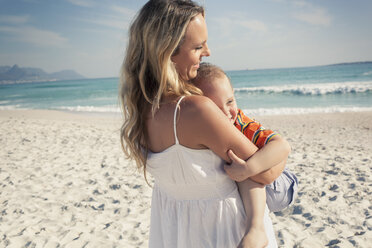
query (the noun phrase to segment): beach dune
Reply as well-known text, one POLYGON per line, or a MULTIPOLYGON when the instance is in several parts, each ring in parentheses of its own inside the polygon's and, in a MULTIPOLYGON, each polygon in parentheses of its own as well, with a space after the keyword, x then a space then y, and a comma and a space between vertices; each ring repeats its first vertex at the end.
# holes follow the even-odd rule
MULTIPOLYGON (((151 189, 133 163, 125 160, 120 144, 119 131, 122 118, 111 115, 86 115, 44 110, 1 110, 0 115, 0 139, 1 143, 0 156, 0 247, 147 247, 150 217, 151 189)), ((317 114, 284 116, 267 116, 255 117, 267 128, 272 129, 283 135, 291 144, 292 152, 288 161, 288 167, 298 176, 300 185, 298 197, 291 207, 281 212, 271 214, 279 246, 284 247, 368 247, 372 242, 372 197, 371 193, 372 177, 372 112, 317 114)))

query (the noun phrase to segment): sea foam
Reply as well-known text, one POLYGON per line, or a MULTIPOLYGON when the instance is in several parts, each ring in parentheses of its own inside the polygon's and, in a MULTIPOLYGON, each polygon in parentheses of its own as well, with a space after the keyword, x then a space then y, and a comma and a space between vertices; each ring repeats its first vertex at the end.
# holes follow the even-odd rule
POLYGON ((0 106, 0 110, 9 110, 24 109, 19 105, 2 105, 4 106, 0 106))
POLYGON ((335 94, 358 93, 363 93, 372 91, 372 84, 371 80, 366 82, 357 82, 337 83, 315 84, 288 85, 273 86, 253 87, 234 88, 235 93, 257 93, 280 94, 308 95, 320 95, 335 94))
POLYGON ((243 112, 250 116, 274 115, 299 115, 303 114, 320 113, 332 113, 355 112, 359 112, 372 111, 372 107, 346 107, 336 106, 332 106, 330 107, 326 107, 304 108, 266 108, 248 109, 244 109, 243 112))
POLYGON ((65 106, 59 107, 56 109, 62 110, 66 110, 76 112, 90 112, 109 113, 120 113, 121 110, 120 109, 117 105, 108 105, 104 106, 76 106, 70 107, 72 106, 65 106))

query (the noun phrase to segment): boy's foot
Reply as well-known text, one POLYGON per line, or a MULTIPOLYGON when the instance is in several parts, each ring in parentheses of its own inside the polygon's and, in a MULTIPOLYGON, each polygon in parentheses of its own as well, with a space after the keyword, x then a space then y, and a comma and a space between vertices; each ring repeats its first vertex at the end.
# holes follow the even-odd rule
POLYGON ((247 232, 241 241, 238 247, 239 248, 263 248, 267 246, 268 245, 268 241, 264 228, 255 228, 253 227, 247 232))

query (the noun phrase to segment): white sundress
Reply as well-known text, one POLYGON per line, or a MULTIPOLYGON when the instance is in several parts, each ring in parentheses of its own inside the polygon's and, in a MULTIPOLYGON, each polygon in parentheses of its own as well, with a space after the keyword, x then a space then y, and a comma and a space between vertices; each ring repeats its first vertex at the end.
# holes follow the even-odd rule
MULTIPOLYGON (((155 182, 152 197, 149 248, 236 248, 244 234, 246 217, 243 205, 235 182, 229 178, 223 169, 224 161, 212 151, 208 149, 191 149, 180 144, 177 137, 176 126, 176 116, 178 107, 183 97, 181 97, 177 103, 174 114, 174 126, 175 144, 163 151, 158 153, 149 152, 147 160, 147 170, 153 175, 155 182)), ((269 247, 277 247, 271 220, 268 214, 268 208, 266 207, 264 220, 265 228, 269 241, 269 247)))

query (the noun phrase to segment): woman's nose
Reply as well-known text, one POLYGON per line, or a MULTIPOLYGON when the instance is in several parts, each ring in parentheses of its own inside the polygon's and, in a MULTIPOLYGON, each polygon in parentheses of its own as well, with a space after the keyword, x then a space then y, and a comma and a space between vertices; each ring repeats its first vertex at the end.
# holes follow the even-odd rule
POLYGON ((203 56, 206 56, 207 57, 211 55, 210 49, 209 48, 207 44, 206 42, 203 54, 203 56))

